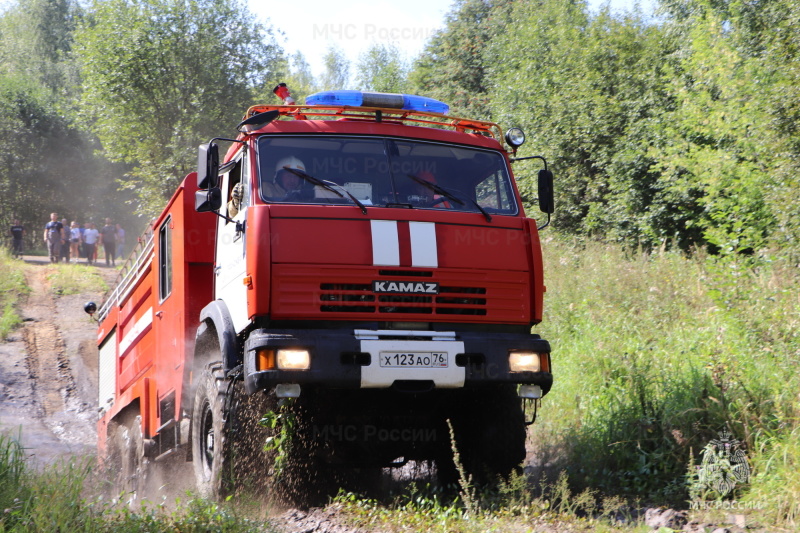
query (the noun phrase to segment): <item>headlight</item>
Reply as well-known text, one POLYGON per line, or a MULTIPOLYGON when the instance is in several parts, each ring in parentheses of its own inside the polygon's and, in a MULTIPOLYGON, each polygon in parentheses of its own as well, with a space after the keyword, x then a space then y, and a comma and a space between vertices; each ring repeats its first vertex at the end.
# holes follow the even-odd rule
POLYGON ((279 369, 288 370, 308 370, 310 367, 310 355, 307 350, 291 349, 279 349, 277 352, 277 365, 279 369))
POLYGON ((509 353, 509 366, 511 372, 539 372, 541 368, 540 354, 538 352, 526 351, 515 351, 509 353))

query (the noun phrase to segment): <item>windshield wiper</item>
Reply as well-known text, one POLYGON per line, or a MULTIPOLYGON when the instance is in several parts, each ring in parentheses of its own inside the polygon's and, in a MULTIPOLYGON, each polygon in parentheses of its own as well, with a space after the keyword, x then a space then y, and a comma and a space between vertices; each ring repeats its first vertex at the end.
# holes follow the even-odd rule
POLYGON ((367 210, 364 204, 356 197, 346 189, 340 185, 332 181, 324 180, 322 185, 327 185, 328 190, 330 190, 342 196, 338 191, 338 188, 345 193, 361 210, 363 214, 367 214, 367 210))
POLYGON ((485 218, 487 222, 491 222, 492 218, 490 214, 481 206, 473 199, 470 199, 471 203, 482 213, 485 218))
MULTIPOLYGON (((426 187, 451 201, 463 206, 465 202, 447 190, 436 184, 408 173, 407 176, 416 182, 426 187)), ((474 200, 470 199, 471 203, 483 214, 487 222, 491 222, 492 218, 488 212, 474 200)))
POLYGON ((298 169, 290 168, 283 168, 286 170, 313 184, 332 192, 340 197, 344 198, 345 196, 340 190, 344 192, 354 204, 358 206, 363 214, 367 215, 367 210, 364 204, 348 191, 334 182, 317 178, 306 173, 298 169))
POLYGON ((440 195, 445 197, 450 200, 460 205, 464 206, 464 201, 459 198, 455 196, 450 192, 436 184, 430 182, 424 179, 418 177, 412 174, 406 174, 409 178, 431 190, 440 195))

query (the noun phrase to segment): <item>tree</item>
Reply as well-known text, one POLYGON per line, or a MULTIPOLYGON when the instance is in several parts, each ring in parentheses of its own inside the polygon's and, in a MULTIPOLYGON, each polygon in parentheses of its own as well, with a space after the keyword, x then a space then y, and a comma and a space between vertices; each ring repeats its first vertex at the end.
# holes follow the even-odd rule
POLYGON ((489 89, 492 84, 487 76, 487 66, 491 60, 484 55, 493 39, 510 28, 508 14, 512 3, 508 0, 456 0, 446 18, 445 28, 434 35, 419 58, 415 62, 410 77, 413 92, 436 98, 448 103, 454 115, 486 119, 490 118, 489 89))
POLYGON ((0 143, 0 163, 5 170, 0 177, 0 222, 7 225, 16 217, 28 228, 28 245, 41 246, 38 229, 49 219, 48 213, 55 211, 71 220, 85 221, 90 217, 111 216, 130 227, 135 221, 119 217, 119 207, 125 199, 115 188, 115 180, 124 170, 98 157, 96 139, 78 127, 75 118, 80 86, 77 68, 72 55, 74 28, 82 13, 76 3, 66 0, 29 0, 9 5, 0 15, 0 143))
POLYGON ((316 83, 309 65, 304 56, 301 52, 297 52, 291 56, 289 64, 289 74, 284 81, 287 83, 293 96, 297 102, 301 102, 306 96, 316 91, 316 83))
POLYGON ((361 54, 357 67, 356 83, 360 89, 370 91, 396 93, 406 92, 408 88, 407 78, 408 68, 405 63, 398 48, 392 44, 375 43, 365 52, 361 54))
POLYGON ((0 19, 0 71, 7 75, 22 74, 62 97, 75 95, 79 86, 78 72, 71 58, 74 30, 82 12, 77 2, 70 0, 29 0, 10 6, 0 19))
POLYGON ((686 222, 689 227, 697 227, 702 233, 703 240, 715 250, 737 253, 763 250, 775 220, 764 198, 765 168, 771 158, 764 143, 766 119, 756 90, 763 69, 744 54, 722 18, 711 10, 693 20, 678 63, 671 77, 676 106, 664 115, 658 129, 658 137, 665 141, 654 145, 650 154, 658 161, 654 166, 660 173, 659 179, 667 193, 684 189, 687 182, 697 191, 696 204, 700 210, 695 218, 686 222))
POLYGON ((321 90, 329 90, 344 89, 348 87, 350 72, 350 64, 343 51, 340 47, 334 46, 330 46, 323 59, 325 69, 320 84, 321 90))
MULTIPOLYGON (((749 25, 761 29, 753 55, 754 61, 764 68, 753 91, 762 101, 763 108, 768 118, 765 123, 769 125, 768 137, 761 142, 767 142, 772 155, 769 167, 765 168, 765 180, 761 186, 767 202, 775 218, 775 227, 771 237, 771 244, 791 258, 794 265, 800 262, 800 171, 800 75, 800 2, 796 0, 775 0, 762 7, 759 2, 751 8, 763 23, 749 25)), ((745 10, 750 4, 744 3, 740 7, 745 10)))
POLYGON ((261 87, 274 85, 274 73, 281 67, 282 55, 269 28, 257 23, 242 3, 236 0, 222 3, 211 0, 97 0, 92 6, 89 17, 80 26, 76 36, 85 89, 83 96, 84 120, 101 141, 109 159, 134 165, 123 185, 135 189, 139 198, 138 213, 156 214, 185 175, 193 169, 199 142, 220 133, 220 125, 236 123, 261 87))
MULTIPOLYGON (((613 80, 604 80, 600 74, 586 71, 588 55, 603 52, 586 42, 589 18, 582 3, 546 0, 536 4, 524 3, 516 4, 510 14, 511 22, 507 31, 492 41, 484 56, 489 59, 488 76, 492 81, 490 94, 493 119, 502 124, 520 126, 527 132, 530 143, 525 147, 526 153, 543 155, 550 161, 558 176, 558 214, 554 224, 561 229, 574 232, 587 230, 583 223, 606 193, 605 165, 598 160, 605 156, 600 152, 604 142, 610 142, 615 123, 602 121, 609 95, 603 94, 613 86, 613 80)), ((536 194, 534 182, 524 177, 534 174, 535 168, 523 163, 514 169, 522 178, 520 188, 526 201, 532 201, 536 194)), ((612 73, 617 67, 609 64, 605 69, 612 73)))

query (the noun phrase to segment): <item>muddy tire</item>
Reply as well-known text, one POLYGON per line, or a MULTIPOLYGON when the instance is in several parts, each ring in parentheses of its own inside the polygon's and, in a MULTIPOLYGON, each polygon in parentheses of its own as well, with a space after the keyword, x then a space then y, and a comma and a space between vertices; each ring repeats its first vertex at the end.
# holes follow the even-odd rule
POLYGON ((229 430, 226 409, 226 382, 221 363, 212 363, 204 368, 197 384, 192 417, 192 458, 196 481, 196 489, 202 497, 214 500, 223 499, 230 491, 230 460, 227 439, 229 430))
POLYGON ((259 422, 266 413, 277 409, 277 398, 273 395, 268 395, 261 391, 249 395, 245 394, 243 380, 237 380, 232 386, 233 399, 228 417, 230 425, 227 442, 231 443, 228 458, 231 469, 231 488, 237 492, 242 491, 254 496, 274 496, 273 492, 279 487, 273 487, 275 453, 264 451, 268 437, 275 432, 259 422))
POLYGON ((232 380, 224 376, 220 362, 206 366, 200 378, 195 395, 192 426, 192 454, 197 490, 203 497, 218 500, 240 491, 263 496, 270 492, 270 482, 274 455, 264 451, 264 446, 271 431, 259 423, 265 413, 274 408, 275 402, 261 392, 249 396, 245 394, 242 380, 232 380))
POLYGON ((117 424, 110 430, 109 447, 107 461, 109 469, 114 475, 114 496, 134 504, 142 499, 146 488, 149 464, 144 455, 144 441, 141 426, 141 416, 137 416, 117 424))

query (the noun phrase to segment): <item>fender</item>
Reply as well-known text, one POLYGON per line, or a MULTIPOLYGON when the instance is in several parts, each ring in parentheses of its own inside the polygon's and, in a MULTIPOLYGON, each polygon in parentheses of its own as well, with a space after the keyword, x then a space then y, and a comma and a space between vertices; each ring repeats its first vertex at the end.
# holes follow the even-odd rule
MULTIPOLYGON (((221 300, 213 300, 201 310, 199 318, 200 322, 195 335, 195 351, 191 364, 186 364, 181 399, 181 407, 182 413, 191 414, 194 401, 195 383, 193 378, 200 373, 203 366, 211 362, 208 357, 198 351, 202 349, 205 340, 212 335, 209 326, 213 326, 216 333, 225 373, 242 362, 237 345, 237 340, 233 322, 226 304, 221 300)), ((193 417, 190 416, 190 422, 186 442, 191 442, 193 431, 193 417)), ((190 461, 192 457, 192 447, 188 445, 186 460, 190 461)))
POLYGON ((242 360, 232 319, 226 304, 221 300, 213 300, 201 310, 199 318, 200 322, 195 335, 195 351, 192 362, 184 366, 183 390, 181 396, 181 409, 183 413, 190 413, 194 399, 194 376, 200 372, 204 366, 212 361, 201 352, 205 340, 216 332, 216 339, 219 345, 223 364, 225 372, 239 365, 242 360))
MULTIPOLYGON (((232 318, 226 304, 223 300, 214 300, 200 311, 200 326, 197 331, 196 336, 196 341, 200 340, 201 336, 206 333, 208 322, 214 325, 217 335, 223 363, 226 372, 237 366, 242 362, 236 334, 232 318)), ((201 361, 200 364, 205 364, 211 361, 201 361)), ((193 363, 193 367, 198 366, 193 363)))

